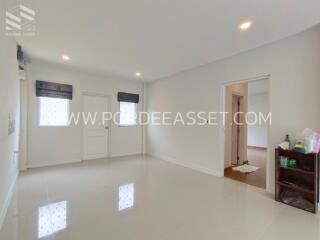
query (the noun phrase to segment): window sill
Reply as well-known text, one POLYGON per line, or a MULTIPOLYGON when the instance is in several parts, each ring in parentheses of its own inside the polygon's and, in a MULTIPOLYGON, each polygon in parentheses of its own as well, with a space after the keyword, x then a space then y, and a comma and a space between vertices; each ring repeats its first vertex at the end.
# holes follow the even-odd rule
POLYGON ((65 128, 70 127, 70 125, 38 125, 39 128, 65 128))
POLYGON ((136 125, 118 125, 118 127, 138 127, 138 124, 134 124, 136 125))

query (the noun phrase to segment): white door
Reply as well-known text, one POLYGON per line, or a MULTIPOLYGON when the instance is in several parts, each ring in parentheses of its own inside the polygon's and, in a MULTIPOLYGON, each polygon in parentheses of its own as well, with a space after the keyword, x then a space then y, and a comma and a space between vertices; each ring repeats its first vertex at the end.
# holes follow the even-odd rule
POLYGON ((104 158, 108 156, 108 149, 109 123, 103 121, 103 113, 109 111, 108 106, 109 106, 107 97, 84 95, 83 102, 83 110, 84 114, 83 119, 83 159, 85 160, 101 158, 104 158))

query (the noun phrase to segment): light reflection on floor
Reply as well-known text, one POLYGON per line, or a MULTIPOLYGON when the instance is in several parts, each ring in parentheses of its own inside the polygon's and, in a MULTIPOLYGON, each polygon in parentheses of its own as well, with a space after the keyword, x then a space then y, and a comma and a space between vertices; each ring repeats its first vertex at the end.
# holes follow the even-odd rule
POLYGON ((38 210, 38 237, 39 239, 53 234, 57 232, 67 228, 67 201, 61 201, 63 202, 54 203, 41 207, 38 210))
POLYGON ((125 185, 119 187, 119 197, 118 206, 118 210, 121 211, 131 208, 134 206, 134 184, 132 183, 125 185))

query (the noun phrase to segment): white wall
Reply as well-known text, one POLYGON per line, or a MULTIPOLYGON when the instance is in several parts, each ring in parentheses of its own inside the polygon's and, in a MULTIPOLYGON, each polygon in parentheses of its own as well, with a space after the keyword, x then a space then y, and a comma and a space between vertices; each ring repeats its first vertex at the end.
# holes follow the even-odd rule
MULTIPOLYGON (((141 97, 143 85, 139 83, 101 77, 66 68, 66 67, 36 60, 33 60, 28 69, 28 88, 29 93, 28 120, 28 168, 34 167, 80 161, 82 158, 82 129, 81 125, 74 125, 64 128, 50 128, 38 127, 38 110, 37 106, 38 102, 35 93, 35 80, 41 80, 53 82, 71 84, 74 88, 74 97, 71 103, 71 112, 82 112, 82 92, 88 92, 109 95, 111 102, 111 111, 115 112, 119 111, 119 105, 117 101, 117 92, 121 91, 140 94, 141 97)), ((122 127, 112 124, 110 129, 111 133, 110 150, 109 148, 110 156, 116 156, 141 153, 142 141, 142 127, 122 127)), ((141 109, 141 103, 139 103, 139 109, 141 109)))
MULTIPOLYGON (((270 140, 269 144, 270 148, 268 166, 269 173, 267 185, 269 191, 273 191, 274 181, 274 149, 287 132, 293 136, 307 127, 320 131, 320 108, 318 108, 320 83, 320 28, 318 27, 292 37, 219 61, 149 84, 148 101, 148 111, 179 111, 183 110, 200 111, 221 111, 221 86, 229 82, 270 74, 270 98, 269 105, 273 115, 273 123, 269 130, 270 140)), ((209 172, 221 174, 223 170, 223 149, 221 145, 220 128, 212 126, 178 126, 174 127, 166 126, 154 126, 148 125, 148 152, 160 156, 166 156, 166 159, 174 159, 178 162, 201 169, 205 169, 209 172)))
POLYGON ((17 163, 18 159, 18 155, 13 152, 19 151, 19 91, 18 68, 18 64, 16 58, 16 43, 13 38, 4 36, 3 31, 0 35, 0 87, 0 154, 0 229, 10 200, 15 180, 18 173, 18 167, 17 163), (8 137, 9 114, 11 115, 11 119, 15 119, 15 132, 8 137))
MULTIPOLYGON (((260 123, 262 124, 248 125, 248 143, 247 141, 248 146, 252 146, 261 147, 267 148, 267 132, 268 130, 267 125, 264 121, 260 123)), ((249 95, 248 100, 248 110, 249 112, 253 112, 257 114, 261 113, 265 116, 267 116, 269 111, 268 110, 268 93, 264 93, 260 94, 257 94, 249 95)), ((249 121, 253 123, 254 119, 253 115, 249 115, 249 121)))

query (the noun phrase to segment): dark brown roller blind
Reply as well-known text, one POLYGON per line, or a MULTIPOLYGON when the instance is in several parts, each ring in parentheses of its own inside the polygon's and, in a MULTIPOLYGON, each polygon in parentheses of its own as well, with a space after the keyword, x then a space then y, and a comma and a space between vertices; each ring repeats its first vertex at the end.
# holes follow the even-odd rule
POLYGON ((72 85, 63 84, 50 82, 43 81, 37 80, 36 83, 36 96, 39 97, 46 97, 59 98, 72 100, 73 94, 73 89, 72 85))
POLYGON ((121 102, 126 102, 139 103, 139 95, 137 94, 128 93, 122 92, 118 92, 118 101, 121 102))

